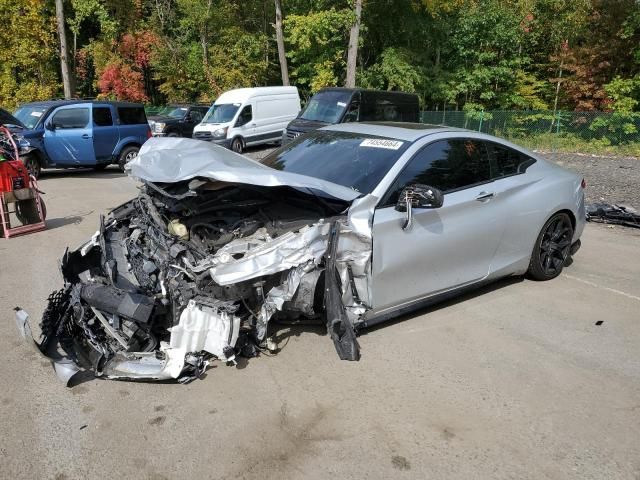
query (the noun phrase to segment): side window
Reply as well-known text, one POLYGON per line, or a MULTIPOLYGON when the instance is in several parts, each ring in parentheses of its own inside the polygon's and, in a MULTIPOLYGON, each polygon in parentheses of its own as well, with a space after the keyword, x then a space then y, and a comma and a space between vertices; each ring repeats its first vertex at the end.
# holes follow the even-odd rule
POLYGON ((70 129, 85 128, 89 121, 89 108, 85 107, 81 108, 72 108, 60 110, 53 115, 51 123, 56 129, 70 129))
POLYGON ((242 126, 246 124, 252 120, 252 109, 251 105, 246 105, 242 110, 239 115, 236 124, 236 126, 242 126))
POLYGON ((343 123, 355 122, 359 122, 359 114, 360 106, 359 102, 353 101, 348 108, 343 120, 343 123))
POLYGON ((146 116, 143 107, 118 107, 117 110, 118 116, 120 121, 120 125, 130 125, 147 124, 146 116))
POLYGON ((391 187, 381 206, 396 205, 400 192, 405 186, 413 184, 423 184, 435 187, 446 193, 491 180, 488 153, 483 143, 472 139, 454 139, 434 142, 421 150, 410 160, 391 187))
POLYGON ((492 171, 492 178, 499 178, 524 173, 529 167, 535 163, 535 160, 519 152, 507 147, 497 144, 489 143, 488 148, 491 153, 492 171))
POLYGON ((113 122, 111 110, 109 107, 93 107, 93 121, 94 125, 99 126, 112 126, 113 122))
POLYGON ((379 97, 376 101, 376 106, 375 121, 396 121, 400 120, 400 117, 397 105, 394 104, 387 100, 379 99, 379 97))
POLYGON ((203 117, 203 116, 202 112, 196 109, 192 109, 190 112, 190 118, 192 123, 200 123, 203 117))

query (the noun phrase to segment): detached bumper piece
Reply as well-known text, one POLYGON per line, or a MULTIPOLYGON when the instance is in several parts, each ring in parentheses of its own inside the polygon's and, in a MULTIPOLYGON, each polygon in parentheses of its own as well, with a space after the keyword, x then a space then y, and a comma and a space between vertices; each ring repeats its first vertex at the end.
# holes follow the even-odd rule
POLYGON ((342 300, 342 290, 340 284, 340 276, 336 266, 337 254, 337 249, 340 232, 337 222, 334 222, 331 227, 327 252, 326 259, 325 294, 325 303, 327 326, 327 330, 333 341, 338 354, 341 360, 358 361, 360 358, 360 348, 356 338, 356 333, 353 326, 346 313, 345 307, 342 300))

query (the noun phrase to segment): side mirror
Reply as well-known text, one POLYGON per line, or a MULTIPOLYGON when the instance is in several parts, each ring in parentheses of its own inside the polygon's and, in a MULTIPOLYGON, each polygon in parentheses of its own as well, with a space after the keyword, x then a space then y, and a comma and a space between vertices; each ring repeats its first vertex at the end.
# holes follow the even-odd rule
POLYGON ((45 128, 46 129, 51 131, 55 131, 56 129, 56 127, 54 123, 52 122, 48 122, 44 124, 45 128))
POLYGON ((401 212, 406 212, 406 217, 405 222, 402 227, 404 231, 411 228, 413 219, 412 209, 427 209, 440 208, 443 204, 443 193, 438 189, 427 185, 417 184, 405 186, 401 192, 397 203, 395 209, 401 212))

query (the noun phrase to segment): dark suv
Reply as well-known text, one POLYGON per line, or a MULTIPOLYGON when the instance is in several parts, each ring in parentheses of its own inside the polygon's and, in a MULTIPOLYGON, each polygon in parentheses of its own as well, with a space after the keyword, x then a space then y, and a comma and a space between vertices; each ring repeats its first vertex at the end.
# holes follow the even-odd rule
POLYGON ((29 103, 21 105, 14 114, 26 127, 21 133, 20 144, 21 156, 31 174, 37 177, 42 168, 92 167, 98 171, 115 162, 123 169, 125 164, 136 156, 140 147, 151 135, 143 105, 134 103, 99 101, 65 100, 54 100, 29 103))
POLYGON ((184 137, 191 138, 193 133, 194 127, 201 122, 210 107, 207 105, 174 104, 166 107, 156 115, 149 116, 149 123, 153 136, 184 137))
POLYGON ((355 122, 389 121, 394 122, 419 122, 419 100, 417 95, 402 92, 370 90, 358 88, 344 88, 333 87, 322 89, 311 98, 304 109, 297 117, 289 123, 282 136, 282 143, 286 144, 302 134, 332 124, 355 122))

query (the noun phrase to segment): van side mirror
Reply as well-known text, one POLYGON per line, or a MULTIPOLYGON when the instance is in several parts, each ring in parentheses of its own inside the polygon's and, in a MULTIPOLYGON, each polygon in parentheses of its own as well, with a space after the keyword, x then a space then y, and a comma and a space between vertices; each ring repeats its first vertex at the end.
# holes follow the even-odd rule
POLYGON ((395 209, 401 212, 406 212, 405 222, 402 227, 404 231, 411 228, 413 219, 412 209, 427 209, 440 208, 443 204, 443 194, 440 190, 430 186, 421 184, 415 184, 404 187, 399 196, 395 209))

